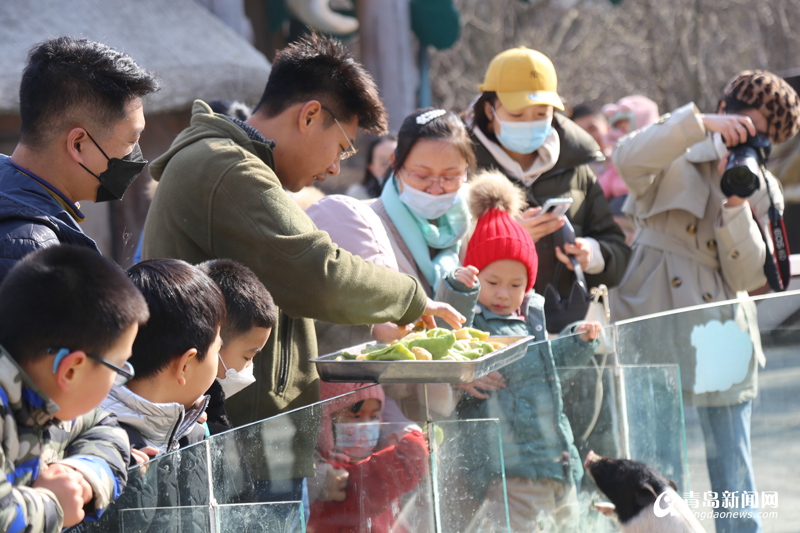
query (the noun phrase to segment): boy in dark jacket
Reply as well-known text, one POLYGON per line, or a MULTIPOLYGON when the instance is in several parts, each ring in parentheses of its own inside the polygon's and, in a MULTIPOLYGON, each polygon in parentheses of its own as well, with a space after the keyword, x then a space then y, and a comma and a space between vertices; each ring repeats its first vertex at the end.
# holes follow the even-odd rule
POLYGON ((210 277, 221 290, 225 300, 227 319, 221 331, 223 344, 219 354, 219 364, 216 378, 206 393, 209 397, 207 425, 211 436, 233 428, 225 411, 225 400, 256 381, 253 371, 253 359, 264 347, 277 321, 277 311, 270 294, 252 270, 237 262, 229 259, 218 259, 204 262, 197 267, 210 277))
MULTIPOLYGON (((165 527, 176 527, 180 530, 203 530, 205 524, 172 522, 172 517, 164 513, 153 513, 152 508, 171 508, 210 504, 210 489, 205 448, 190 445, 203 441, 207 433, 200 422, 208 402, 206 392, 217 374, 218 355, 221 345, 220 330, 226 319, 225 301, 219 287, 197 267, 178 260, 159 259, 144 261, 129 268, 127 274, 144 295, 150 309, 150 320, 140 330, 133 345, 131 360, 139 368, 136 377, 124 386, 115 386, 103 403, 103 407, 117 416, 120 424, 127 432, 134 450, 167 455, 133 473, 130 486, 116 503, 114 509, 94 530, 106 533, 123 530, 134 523, 139 531, 164 531, 165 527), (126 509, 144 509, 138 512, 119 513, 126 509)), ((189 521, 199 518, 197 514, 188 513, 189 521)))
POLYGON ((95 252, 81 247, 55 246, 28 255, 11 270, 0 288, 0 461, 4 467, 0 487, 0 531, 56 532, 85 520, 96 520, 125 487, 130 453, 128 439, 112 415, 97 408, 114 383, 123 383, 133 375, 133 367, 127 362, 139 325, 148 319, 148 310, 142 295, 118 267, 95 252))

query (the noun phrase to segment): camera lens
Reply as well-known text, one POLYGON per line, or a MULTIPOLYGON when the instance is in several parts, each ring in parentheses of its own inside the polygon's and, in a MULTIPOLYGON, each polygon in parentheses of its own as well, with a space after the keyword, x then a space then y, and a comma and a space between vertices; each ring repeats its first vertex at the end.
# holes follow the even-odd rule
POLYGON ((760 134, 754 137, 749 137, 747 141, 735 147, 731 148, 728 163, 722 177, 720 185, 723 193, 727 196, 749 197, 760 187, 759 178, 761 165, 765 165, 770 148, 769 139, 760 134))
MULTIPOLYGON (((723 192, 727 197, 734 196, 745 198, 753 194, 759 187, 758 175, 753 172, 747 165, 736 165, 732 166, 730 162, 722 177, 721 184, 721 188, 723 192)), ((730 158, 733 159, 733 153, 730 158)))

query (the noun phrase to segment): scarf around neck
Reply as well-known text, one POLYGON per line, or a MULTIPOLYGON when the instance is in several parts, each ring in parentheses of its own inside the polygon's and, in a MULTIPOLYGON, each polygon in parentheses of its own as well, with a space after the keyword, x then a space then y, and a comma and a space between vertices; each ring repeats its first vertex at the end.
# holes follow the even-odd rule
POLYGON ((460 265, 459 258, 460 241, 468 231, 470 219, 467 203, 464 199, 464 194, 460 194, 460 200, 448 211, 437 219, 435 225, 414 213, 400 200, 397 180, 392 173, 384 186, 381 198, 387 212, 413 257, 415 263, 435 292, 439 282, 447 273, 451 272, 460 265), (431 259, 431 248, 440 251, 431 259))

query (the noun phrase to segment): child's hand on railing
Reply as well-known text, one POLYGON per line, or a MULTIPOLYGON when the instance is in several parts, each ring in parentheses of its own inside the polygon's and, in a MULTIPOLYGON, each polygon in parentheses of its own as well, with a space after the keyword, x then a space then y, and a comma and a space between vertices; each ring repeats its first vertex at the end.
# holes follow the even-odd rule
POLYGON ((580 334, 579 338, 585 342, 589 342, 598 338, 600 334, 602 327, 599 322, 584 322, 576 328, 575 332, 580 334))

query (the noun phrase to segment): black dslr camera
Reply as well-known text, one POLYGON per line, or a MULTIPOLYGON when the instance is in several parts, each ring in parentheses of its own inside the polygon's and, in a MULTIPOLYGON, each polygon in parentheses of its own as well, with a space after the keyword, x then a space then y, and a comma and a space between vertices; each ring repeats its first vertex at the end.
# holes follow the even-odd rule
POLYGON ((730 148, 730 156, 725 170, 721 179, 721 188, 726 197, 735 196, 746 198, 753 194, 759 187, 759 176, 761 172, 761 166, 765 166, 771 150, 771 144, 769 138, 761 133, 754 136, 749 135, 746 142, 730 148))

